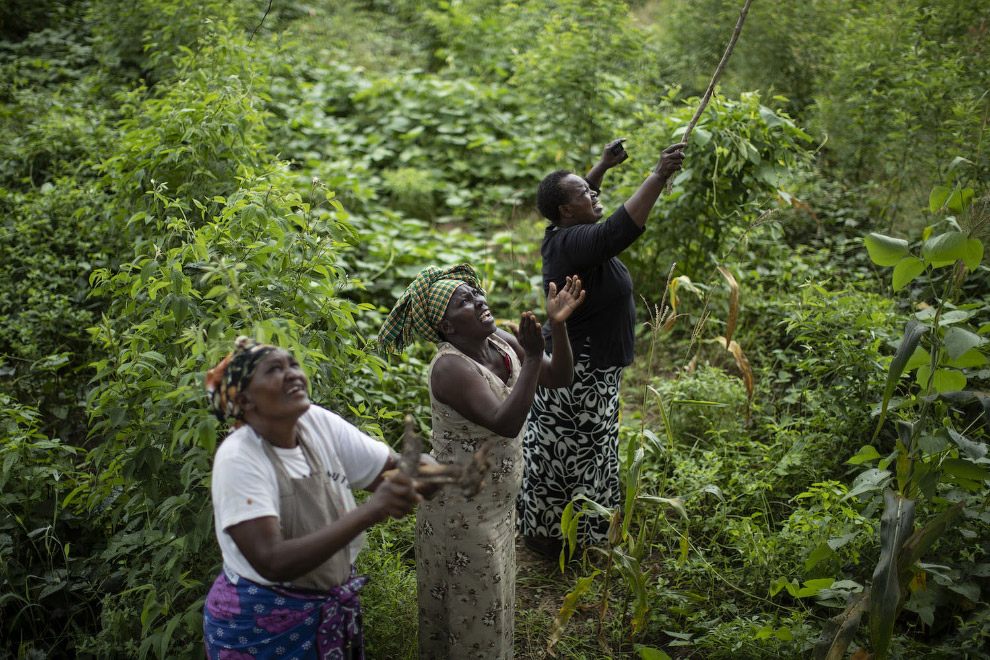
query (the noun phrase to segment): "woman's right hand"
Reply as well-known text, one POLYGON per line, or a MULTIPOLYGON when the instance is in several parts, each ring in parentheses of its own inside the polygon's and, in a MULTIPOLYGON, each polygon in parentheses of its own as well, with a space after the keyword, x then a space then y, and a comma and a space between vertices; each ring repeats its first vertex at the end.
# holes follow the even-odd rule
POLYGON ((660 158, 653 172, 658 175, 664 183, 675 173, 680 170, 685 156, 683 150, 686 146, 686 143, 678 143, 668 147, 662 151, 660 158))
POLYGON ((364 504, 376 512, 379 521, 384 521, 389 517, 400 519, 411 513, 423 498, 415 489, 415 484, 409 476, 401 473, 397 473, 389 478, 383 480, 364 504))
POLYGON ((520 322, 518 326, 514 324, 507 324, 509 328, 518 341, 524 352, 526 358, 534 358, 542 360, 543 353, 545 346, 545 341, 540 324, 536 320, 535 316, 530 310, 521 315, 520 322))

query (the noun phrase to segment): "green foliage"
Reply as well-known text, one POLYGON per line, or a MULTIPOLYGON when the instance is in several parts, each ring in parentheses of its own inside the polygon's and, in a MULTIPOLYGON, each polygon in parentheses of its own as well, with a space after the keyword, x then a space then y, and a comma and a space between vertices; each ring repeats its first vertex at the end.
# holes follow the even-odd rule
POLYGON ((657 380, 653 385, 659 396, 669 403, 670 410, 668 416, 672 435, 684 442, 702 441, 707 445, 736 437, 742 433, 746 400, 746 394, 741 381, 717 367, 706 364, 693 372, 674 379, 657 380))
POLYGON ((525 92, 528 98, 541 98, 537 117, 541 124, 572 142, 567 150, 587 154, 596 154, 604 143, 621 133, 625 126, 619 122, 631 113, 638 88, 636 75, 643 65, 642 34, 635 27, 624 3, 605 0, 557 0, 543 24, 533 31, 533 44, 517 57, 510 83, 525 92), (622 46, 616 46, 620 34, 622 46))
POLYGON ((0 393, 0 494, 0 577, 5 587, 0 599, 0 610, 4 613, 2 630, 7 650, 21 657, 62 649, 67 652, 75 647, 74 631, 93 624, 95 617, 93 606, 99 597, 102 575, 94 573, 91 557, 85 554, 94 533, 87 518, 62 509, 79 476, 74 464, 80 449, 43 435, 38 428, 39 416, 36 410, 22 406, 0 393))
MULTIPOLYGON (((715 266, 777 197, 789 202, 792 172, 799 172, 806 162, 808 136, 788 118, 763 106, 757 94, 745 94, 737 102, 715 95, 693 132, 686 152, 691 155, 673 181, 672 194, 660 201, 654 211, 655 218, 647 224, 647 232, 623 258, 634 274, 637 291, 649 298, 658 299, 670 264, 677 261, 679 271, 696 280, 715 266)), ((622 179, 618 186, 610 185, 609 199, 625 200, 639 184, 645 171, 654 166, 655 151, 646 146, 673 144, 683 132, 695 109, 692 103, 680 106, 661 116, 654 111, 644 113, 641 131, 630 137, 629 148, 636 159, 622 166, 622 179)))
POLYGON ((871 177, 884 183, 886 200, 883 211, 892 221, 917 226, 915 209, 922 201, 921 192, 947 177, 949 160, 959 157, 969 177, 986 187, 990 174, 984 152, 988 128, 985 116, 990 100, 985 93, 988 85, 981 3, 968 0, 943 0, 936 2, 850 2, 831 38, 833 45, 825 61, 829 74, 822 77, 818 101, 818 122, 828 137, 828 163, 851 179, 861 181, 871 177))
MULTIPOLYGON (((531 206, 538 180, 558 166, 583 171, 607 138, 627 137, 631 158, 605 186, 610 209, 628 196, 695 110, 679 91, 700 92, 723 48, 738 8, 731 2, 667 3, 616 3, 379 0, 320 3, 268 3, 168 0, 15 3, 0 7, 0 418, 0 574, 8 588, 0 600, 3 657, 194 657, 201 652, 201 605, 218 564, 208 493, 209 462, 219 430, 202 406, 200 376, 241 332, 281 343, 301 356, 317 399, 373 433, 394 437, 401 414, 411 410, 429 433, 425 372, 432 348, 418 345, 388 362, 372 348, 382 318, 405 284, 426 264, 470 261, 481 271, 494 309, 502 319, 541 308, 538 245, 543 226, 531 206)), ((671 261, 680 264, 678 317, 663 346, 629 368, 622 431, 624 500, 613 547, 579 557, 594 614, 576 608, 555 646, 559 657, 806 657, 825 621, 852 596, 868 604, 872 570, 884 557, 889 595, 877 617, 892 657, 985 657, 990 618, 981 601, 987 587, 987 376, 986 162, 985 29, 973 0, 869 4, 837 0, 794 7, 755 4, 717 96, 694 131, 685 168, 636 247, 623 255, 642 295, 660 298, 671 261), (886 486, 916 503, 912 536, 879 534, 886 486), (756 382, 747 418, 737 363, 709 340, 731 328, 756 382), (739 301, 726 304, 720 265, 737 278, 739 301), (815 169, 800 125, 821 134, 815 169)), ((361 568, 373 578, 363 597, 371 658, 415 656, 412 520, 373 528, 361 568)), ((542 657, 566 586, 546 585, 529 569, 520 613, 517 657, 542 657)))
MULTIPOLYGON (((724 92, 733 94, 758 89, 781 94, 773 99, 797 117, 802 117, 806 108, 814 102, 819 77, 824 73, 824 59, 830 50, 822 45, 828 42, 840 21, 846 0, 830 0, 825 2, 781 4, 771 3, 752 6, 730 61, 721 79, 724 92)), ((736 0, 693 0, 689 2, 672 2, 663 21, 658 22, 662 75, 673 85, 679 85, 691 94, 701 94, 706 89, 730 39, 743 2, 736 0)))

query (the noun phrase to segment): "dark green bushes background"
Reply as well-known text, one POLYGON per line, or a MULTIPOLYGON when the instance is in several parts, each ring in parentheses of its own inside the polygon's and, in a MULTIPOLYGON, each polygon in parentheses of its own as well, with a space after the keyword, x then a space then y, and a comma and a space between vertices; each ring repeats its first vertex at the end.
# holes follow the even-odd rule
MULTIPOLYGON (((17 1, 0 6, 0 574, 0 658, 201 657, 201 604, 219 565, 209 501, 209 469, 219 430, 203 405, 202 374, 243 333, 279 343, 303 358, 316 401, 391 442, 407 409, 428 429, 424 376, 428 346, 389 361, 373 345, 381 319, 407 281, 426 264, 471 261, 481 272, 500 318, 540 307, 538 246, 543 224, 532 209, 536 183, 552 168, 587 169, 610 137, 627 137, 631 159, 608 175, 603 198, 611 209, 635 189, 663 147, 679 139, 735 19, 735 4, 723 2, 529 2, 389 0, 302 3, 231 0, 17 1)), ((711 396, 724 406, 697 417, 688 402, 675 412, 677 454, 653 455, 644 473, 684 498, 697 521, 690 560, 678 566, 674 536, 657 542, 652 618, 636 640, 659 647, 684 630, 700 657, 804 657, 837 600, 813 606, 798 598, 766 605, 770 583, 835 575, 866 583, 876 555, 877 498, 843 500, 858 471, 843 462, 869 441, 886 367, 909 309, 866 258, 858 237, 872 230, 916 235, 934 220, 925 210, 931 185, 952 180, 987 194, 987 15, 980 3, 964 0, 870 4, 833 0, 794 7, 757 2, 721 89, 693 134, 685 167, 627 260, 646 309, 660 303, 672 262, 698 293, 681 289, 680 319, 666 341, 658 370, 678 378, 649 379, 654 366, 636 362, 624 396, 630 409, 648 383, 680 402, 711 396), (757 378, 750 422, 742 420, 736 367, 706 341, 724 332, 729 312, 714 266, 733 270, 743 291, 738 334, 757 378), (808 552, 829 538, 859 534, 831 559, 805 571, 808 552), (684 368, 701 347, 709 366, 690 374, 684 368), (725 597, 728 582, 748 586, 736 602, 725 597), (769 638, 756 632, 771 624, 793 632, 769 638)), ((908 620, 896 641, 901 650, 979 648, 990 636, 985 600, 987 513, 974 509, 941 548, 957 594, 934 625, 908 620)), ((415 626, 410 522, 377 528, 362 562, 378 581, 365 593, 371 658, 414 657, 414 639, 383 630, 397 620, 415 626)), ((964 300, 985 319, 987 271, 979 268, 964 300)), ((562 653, 596 658, 597 644, 576 634, 562 653)), ((624 658, 635 653, 621 615, 610 631, 624 658)), ((630 426, 654 420, 648 406, 627 411, 630 426)), ((933 510, 959 495, 945 489, 933 510)))

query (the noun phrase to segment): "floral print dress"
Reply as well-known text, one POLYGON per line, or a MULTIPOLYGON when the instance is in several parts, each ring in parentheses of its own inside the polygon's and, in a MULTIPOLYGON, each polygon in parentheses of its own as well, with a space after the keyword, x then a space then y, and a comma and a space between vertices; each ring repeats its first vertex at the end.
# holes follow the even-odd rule
MULTIPOLYGON (((435 401, 431 391, 433 457, 439 462, 462 464, 469 461, 473 452, 485 442, 491 440, 491 471, 481 492, 467 501, 453 489, 441 489, 434 499, 420 504, 417 516, 416 551, 418 590, 420 659, 459 659, 510 660, 513 656, 513 636, 515 593, 515 502, 522 480, 522 432, 514 438, 506 438, 467 420, 449 406, 435 401)), ((510 362, 510 376, 507 383, 445 341, 440 343, 430 368, 430 379, 436 360, 445 355, 453 355, 468 361, 488 383, 496 397, 504 401, 517 381, 521 366, 515 351, 502 339, 494 335, 489 340, 510 362)))

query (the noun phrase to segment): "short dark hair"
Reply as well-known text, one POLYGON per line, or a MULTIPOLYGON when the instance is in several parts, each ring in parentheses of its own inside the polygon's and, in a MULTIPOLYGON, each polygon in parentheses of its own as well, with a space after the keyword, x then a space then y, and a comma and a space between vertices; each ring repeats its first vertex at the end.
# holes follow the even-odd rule
POLYGON ((569 202, 569 193, 561 183, 563 179, 573 173, 569 170, 561 169, 550 173, 540 182, 537 194, 537 207, 542 216, 557 225, 560 220, 560 206, 569 202))

